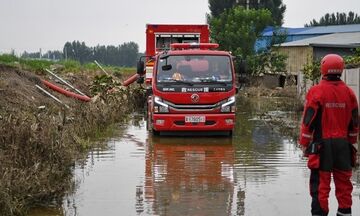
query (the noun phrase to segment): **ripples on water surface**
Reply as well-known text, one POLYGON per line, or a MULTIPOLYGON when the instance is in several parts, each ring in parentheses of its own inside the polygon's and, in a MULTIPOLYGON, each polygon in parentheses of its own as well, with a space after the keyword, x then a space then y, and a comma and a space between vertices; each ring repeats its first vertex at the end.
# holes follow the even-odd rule
MULTIPOLYGON (((264 101, 255 103, 239 103, 236 130, 233 138, 219 137, 153 137, 147 133, 144 120, 136 121, 136 125, 130 124, 124 128, 124 134, 116 136, 107 143, 107 149, 95 149, 89 153, 86 163, 77 165, 74 172, 77 189, 75 193, 64 198, 63 213, 51 215, 81 216, 102 215, 106 216, 119 215, 244 215, 252 216, 302 215, 310 215, 310 198, 308 190, 308 184, 309 172, 299 150, 293 142, 297 135, 288 132, 298 124, 299 118, 298 114, 290 112, 278 112, 276 103, 265 104, 264 101), (274 117, 283 119, 282 126, 287 125, 285 129, 278 125, 269 123, 274 117)), ((354 174, 353 211, 356 216, 360 211, 360 177, 358 169, 354 174)), ((332 189, 330 202, 332 215, 337 205, 332 189)))

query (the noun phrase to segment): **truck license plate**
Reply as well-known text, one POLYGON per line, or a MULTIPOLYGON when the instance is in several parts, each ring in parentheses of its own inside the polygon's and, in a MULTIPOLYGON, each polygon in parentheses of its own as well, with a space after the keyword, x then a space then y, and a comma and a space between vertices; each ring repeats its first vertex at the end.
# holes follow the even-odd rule
POLYGON ((188 123, 196 123, 205 122, 205 116, 185 116, 185 122, 188 123))

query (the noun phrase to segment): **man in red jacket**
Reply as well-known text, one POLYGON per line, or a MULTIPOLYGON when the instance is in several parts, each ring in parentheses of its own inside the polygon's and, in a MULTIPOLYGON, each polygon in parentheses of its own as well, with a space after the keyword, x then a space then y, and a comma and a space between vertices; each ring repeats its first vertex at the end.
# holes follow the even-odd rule
POLYGON ((329 209, 328 204, 328 200, 330 189, 331 175, 333 175, 336 190, 335 191, 338 204, 338 210, 337 215, 342 216, 351 216, 352 197, 351 193, 353 188, 351 181, 352 169, 356 161, 356 150, 354 145, 357 141, 358 135, 358 103, 356 97, 353 92, 340 78, 344 68, 344 61, 339 55, 329 54, 324 57, 321 62, 321 67, 322 79, 319 84, 312 87, 307 93, 300 134, 299 142, 305 156, 308 156, 308 166, 311 171, 310 180, 310 193, 312 197, 311 211, 313 215, 328 215, 329 209))

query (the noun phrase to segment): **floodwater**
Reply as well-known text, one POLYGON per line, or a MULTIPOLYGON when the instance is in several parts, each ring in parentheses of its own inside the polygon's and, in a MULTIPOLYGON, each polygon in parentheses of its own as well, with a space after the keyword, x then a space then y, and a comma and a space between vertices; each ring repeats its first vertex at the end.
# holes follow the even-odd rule
MULTIPOLYGON (((301 152, 295 142, 300 114, 280 109, 283 100, 270 98, 257 101, 238 101, 238 112, 236 129, 232 138, 222 137, 154 137, 146 131, 146 124, 141 115, 135 115, 133 121, 126 125, 108 141, 105 148, 95 148, 89 154, 85 163, 78 163, 74 171, 75 192, 64 198, 62 209, 34 210, 31 216, 48 215, 82 216, 149 215, 188 215, 209 216, 213 215, 284 216, 310 215, 310 198, 308 190, 309 172, 301 152), (273 123, 280 118, 281 123, 273 123)), ((353 177, 353 215, 360 215, 360 170, 355 170, 353 177)), ((330 202, 331 215, 335 214, 337 205, 332 188, 330 202)))

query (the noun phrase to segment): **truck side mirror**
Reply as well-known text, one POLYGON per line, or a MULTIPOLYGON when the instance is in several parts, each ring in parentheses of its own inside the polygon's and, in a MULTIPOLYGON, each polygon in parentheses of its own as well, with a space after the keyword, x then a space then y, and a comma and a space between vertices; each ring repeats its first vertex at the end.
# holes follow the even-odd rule
POLYGON ((144 61, 140 60, 137 62, 137 74, 141 75, 144 74, 144 61))

